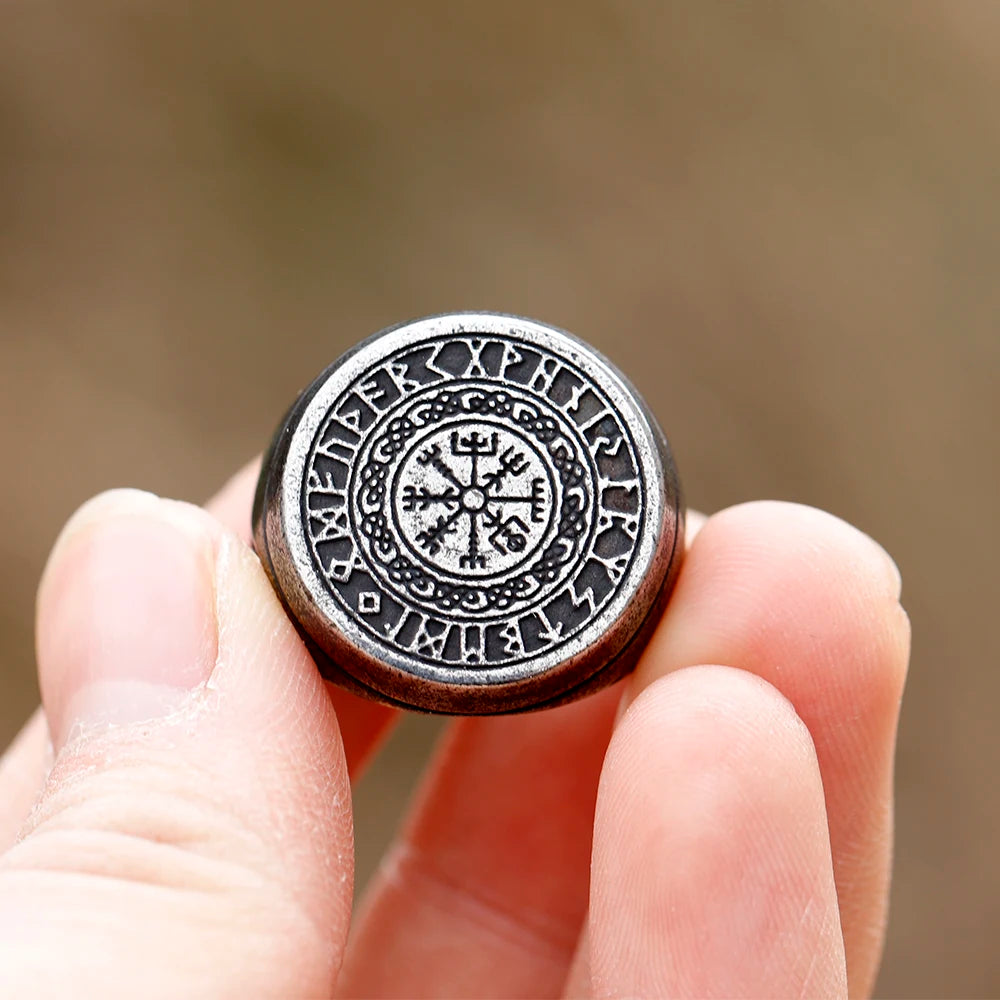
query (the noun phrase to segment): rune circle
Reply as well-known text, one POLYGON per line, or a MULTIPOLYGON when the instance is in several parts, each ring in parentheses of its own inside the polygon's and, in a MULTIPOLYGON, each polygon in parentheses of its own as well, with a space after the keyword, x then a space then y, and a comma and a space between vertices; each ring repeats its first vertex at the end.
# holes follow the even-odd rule
POLYGON ((320 424, 306 461, 302 494, 303 525, 314 566, 343 611, 378 643, 409 657, 455 667, 497 666, 543 658, 589 626, 616 595, 626 577, 643 528, 646 484, 632 432, 598 381, 560 354, 509 336, 462 334, 407 347, 373 363, 339 392, 320 424))

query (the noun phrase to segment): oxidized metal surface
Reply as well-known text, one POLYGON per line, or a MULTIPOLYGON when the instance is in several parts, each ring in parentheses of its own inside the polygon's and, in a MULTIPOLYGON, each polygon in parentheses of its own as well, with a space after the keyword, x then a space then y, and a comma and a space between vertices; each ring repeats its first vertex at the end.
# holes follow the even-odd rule
POLYGON ((363 694, 422 710, 467 713, 517 711, 568 700, 611 681, 631 667, 676 571, 684 535, 677 477, 664 437, 634 391, 607 361, 573 336, 542 324, 510 315, 461 313, 418 320, 377 334, 334 363, 304 392, 279 429, 262 471, 254 513, 255 545, 276 590, 328 676, 363 694))

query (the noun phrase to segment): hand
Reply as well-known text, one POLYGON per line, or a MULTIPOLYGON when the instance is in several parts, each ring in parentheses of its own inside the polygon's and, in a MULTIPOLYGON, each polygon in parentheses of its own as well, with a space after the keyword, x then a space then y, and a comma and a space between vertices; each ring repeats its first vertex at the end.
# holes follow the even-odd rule
POLYGON ((353 856, 350 783, 391 723, 394 712, 323 684, 245 540, 254 469, 247 469, 209 506, 212 512, 127 491, 107 494, 85 506, 64 530, 46 569, 39 593, 37 646, 43 705, 0 764, 0 924, 0 995, 7 997, 313 997, 340 996, 839 996, 867 994, 873 984, 883 937, 890 863, 892 759, 910 638, 895 566, 869 538, 827 514, 794 505, 756 502, 709 518, 691 546, 670 606, 635 674, 625 684, 568 707, 528 716, 455 721, 434 760, 407 823, 356 916, 350 939, 353 856))

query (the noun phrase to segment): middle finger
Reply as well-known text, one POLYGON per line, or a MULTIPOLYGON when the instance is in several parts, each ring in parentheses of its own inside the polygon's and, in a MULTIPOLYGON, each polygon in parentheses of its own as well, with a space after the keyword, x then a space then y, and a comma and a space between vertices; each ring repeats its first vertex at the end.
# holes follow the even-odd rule
POLYGON ((524 716, 459 720, 452 725, 423 785, 411 816, 371 886, 355 926, 338 987, 343 996, 559 996, 586 910, 593 815, 599 777, 620 691, 619 685, 564 708, 524 716))

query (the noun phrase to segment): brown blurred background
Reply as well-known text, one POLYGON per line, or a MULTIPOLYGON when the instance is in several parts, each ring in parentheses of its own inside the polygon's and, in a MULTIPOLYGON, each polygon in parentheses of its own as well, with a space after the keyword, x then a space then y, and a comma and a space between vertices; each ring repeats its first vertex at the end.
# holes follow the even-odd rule
MULTIPOLYGON (((91 493, 120 484, 201 500, 265 442, 288 401, 322 366, 362 336, 404 317, 465 306, 523 312, 570 328, 602 348, 636 380, 672 438, 692 504, 708 510, 752 497, 786 497, 829 508, 879 538, 900 562, 916 642, 899 748, 897 861, 890 937, 878 993, 885 996, 979 996, 1000 993, 1000 891, 996 606, 1000 274, 1000 3, 984 2, 752 3, 615 0, 326 4, 291 1, 11 2, 0 11, 0 556, 0 745, 36 703, 31 632, 33 593, 46 552, 65 517, 91 493)), ((390 833, 435 725, 412 719, 357 793, 362 875, 390 833)))

